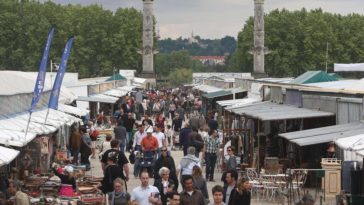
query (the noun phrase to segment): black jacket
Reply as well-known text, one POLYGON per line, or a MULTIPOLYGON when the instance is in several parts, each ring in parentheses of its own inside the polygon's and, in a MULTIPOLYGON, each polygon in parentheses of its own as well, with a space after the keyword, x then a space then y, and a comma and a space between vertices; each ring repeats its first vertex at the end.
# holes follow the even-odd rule
POLYGON ((176 173, 175 163, 173 158, 169 156, 165 157, 165 159, 163 156, 159 157, 155 163, 154 170, 154 177, 156 180, 162 178, 159 176, 159 172, 160 168, 165 167, 167 167, 170 171, 170 179, 172 179, 175 183, 175 187, 178 188, 178 181, 176 173))
POLYGON ((123 171, 121 167, 120 169, 120 166, 116 164, 111 164, 113 165, 108 165, 105 169, 104 173, 104 177, 102 181, 101 182, 102 186, 101 189, 104 194, 111 192, 114 190, 113 186, 113 182, 116 178, 120 177, 121 178, 125 178, 123 175, 123 171))
MULTIPOLYGON (((162 183, 162 179, 156 179, 154 182, 154 186, 158 188, 161 198, 162 202, 163 205, 166 205, 167 203, 167 195, 164 194, 164 188, 162 183)), ((169 188, 173 187, 173 191, 177 191, 175 184, 174 186, 174 182, 173 180, 169 178, 168 182, 169 182, 168 188, 169 186, 169 188)))
MULTIPOLYGON (((225 202, 226 200, 226 196, 228 185, 226 186, 224 186, 223 199, 223 203, 224 201, 226 205, 228 205, 229 202, 225 202)), ((234 190, 231 190, 230 197, 231 199, 231 195, 232 193, 236 188, 236 184, 233 189, 234 190)))
POLYGON ((228 205, 250 205, 251 199, 251 195, 249 191, 245 191, 241 194, 238 192, 236 188, 232 190, 229 201, 228 205))

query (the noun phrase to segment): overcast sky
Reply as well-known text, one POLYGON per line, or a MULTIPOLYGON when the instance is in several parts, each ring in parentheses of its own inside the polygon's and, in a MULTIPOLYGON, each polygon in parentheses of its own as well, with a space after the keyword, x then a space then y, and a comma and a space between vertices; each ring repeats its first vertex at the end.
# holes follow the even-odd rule
MULTIPOLYGON (((204 38, 220 38, 229 35, 236 38, 238 33, 242 28, 247 18, 254 15, 254 0, 154 0, 154 8, 157 21, 157 29, 159 29, 161 38, 168 38, 189 37, 193 33, 204 38)), ((265 0, 265 12, 267 13, 272 10, 277 9, 299 10, 304 7, 307 9, 322 8, 322 10, 333 13, 339 13, 345 15, 351 13, 355 13, 364 14, 364 0, 265 0)), ((114 10, 120 7, 133 7, 142 11, 142 0, 53 0, 53 2, 64 4, 80 4, 84 5, 93 4, 101 4, 105 9, 114 10)))

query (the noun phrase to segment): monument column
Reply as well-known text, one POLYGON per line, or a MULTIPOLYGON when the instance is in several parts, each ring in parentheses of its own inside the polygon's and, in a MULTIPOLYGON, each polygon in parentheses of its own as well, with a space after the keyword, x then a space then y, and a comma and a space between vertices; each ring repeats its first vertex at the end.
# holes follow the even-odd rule
POLYGON ((149 86, 147 86, 147 88, 154 87, 156 83, 154 68, 154 56, 157 52, 154 48, 153 46, 154 42, 153 43, 154 37, 154 26, 153 5, 153 0, 143 0, 143 47, 141 51, 139 52, 142 54, 143 58, 143 68, 141 77, 146 78, 148 82, 147 82, 149 86))
POLYGON ((250 53, 254 55, 254 69, 253 76, 258 77, 264 77, 266 76, 264 68, 264 63, 265 59, 264 55, 268 54, 268 48, 264 47, 264 33, 265 35, 264 28, 264 10, 263 3, 264 5, 264 0, 254 0, 254 47, 252 48, 250 53))

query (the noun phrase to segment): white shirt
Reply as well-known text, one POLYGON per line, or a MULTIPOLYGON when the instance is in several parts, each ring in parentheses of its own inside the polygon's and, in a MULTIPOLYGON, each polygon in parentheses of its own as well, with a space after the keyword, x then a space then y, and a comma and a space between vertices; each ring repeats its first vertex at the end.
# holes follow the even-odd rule
POLYGON ((165 134, 167 137, 172 137, 173 136, 173 132, 172 128, 170 129, 166 129, 165 134))
POLYGON ((159 149, 160 148, 164 147, 163 146, 163 141, 165 140, 165 136, 163 132, 159 132, 157 133, 153 133, 153 137, 154 136, 157 138, 158 142, 159 149))
POLYGON ((141 133, 139 132, 141 131, 138 131, 135 133, 133 139, 134 137, 133 147, 135 147, 137 145, 141 145, 142 138, 143 139, 146 135, 146 133, 145 132, 141 133))
POLYGON ((229 201, 230 196, 233 189, 234 189, 235 185, 231 186, 229 186, 227 187, 226 196, 226 201, 224 202, 228 203, 229 201))
POLYGON ((193 167, 196 165, 200 167, 201 167, 200 162, 196 163, 195 162, 191 162, 191 163, 187 165, 188 166, 182 169, 181 162, 178 166, 177 169, 177 170, 181 171, 181 168, 182 170, 181 175, 192 175, 193 167))
POLYGON ((151 203, 149 203, 149 198, 152 194, 159 193, 159 191, 157 187, 150 185, 149 185, 146 187, 139 186, 133 189, 131 196, 131 201, 137 201, 137 204, 140 205, 151 205, 151 203))

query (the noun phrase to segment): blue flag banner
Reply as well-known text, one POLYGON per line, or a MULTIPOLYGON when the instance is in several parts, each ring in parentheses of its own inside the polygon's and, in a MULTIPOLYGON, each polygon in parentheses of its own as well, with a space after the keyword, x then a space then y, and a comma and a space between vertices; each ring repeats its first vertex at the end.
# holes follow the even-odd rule
POLYGON ((54 27, 52 27, 49 33, 46 45, 44 49, 43 55, 41 60, 38 74, 34 90, 34 92, 29 112, 33 112, 34 109, 40 98, 44 88, 44 84, 45 80, 46 70, 51 42, 53 38, 54 32, 54 27))
POLYGON ((54 82, 50 97, 48 105, 48 108, 51 108, 57 110, 58 108, 58 103, 60 91, 64 75, 66 71, 68 59, 69 59, 70 53, 74 38, 73 37, 69 39, 65 47, 62 57, 57 74, 56 78, 54 82))

